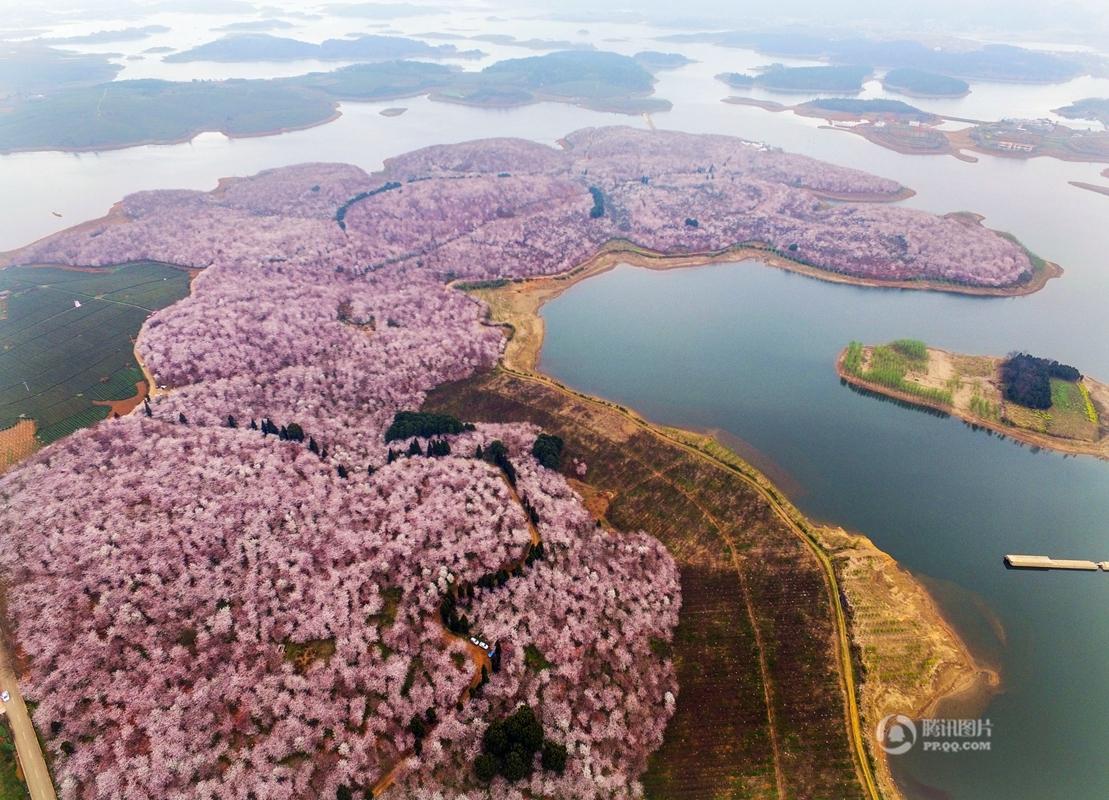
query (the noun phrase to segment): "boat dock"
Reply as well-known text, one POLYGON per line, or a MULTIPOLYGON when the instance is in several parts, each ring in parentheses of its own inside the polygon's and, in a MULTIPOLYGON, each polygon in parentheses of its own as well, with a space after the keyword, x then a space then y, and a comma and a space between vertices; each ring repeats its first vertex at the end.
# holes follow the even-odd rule
POLYGON ((1058 559, 1039 555, 1016 555, 1011 554, 1003 556, 1006 568, 1015 569, 1050 570, 1104 571, 1109 573, 1109 561, 1098 562, 1083 560, 1058 559))

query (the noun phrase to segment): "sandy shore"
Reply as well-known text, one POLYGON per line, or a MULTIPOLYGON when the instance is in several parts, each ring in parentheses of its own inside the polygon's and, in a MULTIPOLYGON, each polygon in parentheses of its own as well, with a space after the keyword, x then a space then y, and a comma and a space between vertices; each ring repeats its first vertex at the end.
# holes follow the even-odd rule
MULTIPOLYGON (((971 696, 982 703, 1001 689, 1001 677, 996 671, 977 660, 946 618, 926 587, 867 537, 838 528, 819 529, 820 542, 829 553, 839 575, 851 619, 851 630, 866 677, 862 680, 860 709, 865 729, 873 734, 880 720, 891 714, 903 714, 915 719, 934 717, 941 708, 971 696)), ((886 759, 876 758, 876 775, 886 797, 899 796, 886 759)))

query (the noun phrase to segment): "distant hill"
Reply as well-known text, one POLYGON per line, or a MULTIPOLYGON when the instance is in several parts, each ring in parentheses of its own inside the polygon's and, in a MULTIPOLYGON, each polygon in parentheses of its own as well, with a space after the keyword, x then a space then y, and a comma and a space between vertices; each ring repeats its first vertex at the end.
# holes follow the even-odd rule
POLYGON ((31 42, 27 43, 0 43, 0 98, 14 96, 43 93, 76 86, 99 83, 113 79, 122 67, 111 62, 107 55, 77 53, 46 46, 40 43, 31 42))
POLYGON ((233 62, 310 60, 381 60, 411 58, 477 58, 483 54, 478 50, 460 51, 452 44, 432 45, 417 40, 394 36, 365 35, 347 39, 329 39, 319 44, 261 33, 234 34, 166 57, 165 61, 174 63, 198 61, 233 62))
POLYGON ((264 19, 262 20, 255 20, 241 21, 227 24, 213 29, 214 30, 224 32, 256 32, 272 30, 287 30, 295 27, 292 23, 279 19, 264 19))
POLYGON ((768 55, 785 57, 819 59, 838 64, 860 64, 891 69, 904 67, 970 79, 1039 82, 1061 82, 1085 73, 1084 62, 1078 57, 995 44, 947 49, 937 49, 914 40, 881 40, 858 37, 837 38, 794 32, 733 31, 681 34, 660 37, 660 41, 713 43, 723 46, 753 49, 768 55))
POLYGON ((99 44, 139 40, 158 33, 165 33, 171 31, 169 27, 162 25, 149 25, 112 30, 103 30, 87 34, 39 39, 43 44, 99 44))

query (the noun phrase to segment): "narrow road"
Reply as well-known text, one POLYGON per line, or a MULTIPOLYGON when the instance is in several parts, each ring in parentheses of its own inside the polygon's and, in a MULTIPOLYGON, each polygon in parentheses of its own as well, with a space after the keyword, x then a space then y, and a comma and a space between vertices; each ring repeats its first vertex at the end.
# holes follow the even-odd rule
POLYGON ((7 691, 11 698, 3 705, 12 729, 18 757, 30 795, 31 800, 56 800, 55 791, 37 736, 24 701, 20 692, 16 677, 10 666, 6 652, 0 644, 0 690, 7 691))

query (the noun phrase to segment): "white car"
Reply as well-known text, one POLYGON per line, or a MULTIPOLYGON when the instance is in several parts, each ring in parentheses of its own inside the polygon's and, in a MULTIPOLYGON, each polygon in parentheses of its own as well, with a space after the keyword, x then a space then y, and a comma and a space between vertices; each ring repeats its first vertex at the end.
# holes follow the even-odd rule
POLYGON ((10 700, 10 694, 7 690, 3 690, 0 694, 0 700, 6 703, 10 700))

